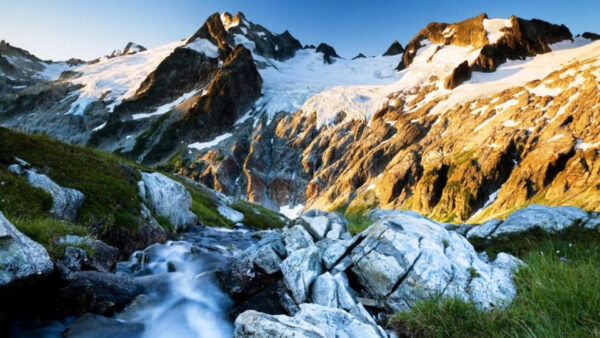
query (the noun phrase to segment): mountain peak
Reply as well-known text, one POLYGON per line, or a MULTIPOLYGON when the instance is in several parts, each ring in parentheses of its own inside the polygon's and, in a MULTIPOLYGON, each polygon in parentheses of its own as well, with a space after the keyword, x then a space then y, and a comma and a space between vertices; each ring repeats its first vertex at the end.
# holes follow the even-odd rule
POLYGON ((337 53, 333 47, 325 43, 321 43, 316 49, 317 54, 318 53, 322 53, 323 55, 324 62, 328 64, 332 64, 333 62, 332 58, 340 58, 340 57, 337 53))
POLYGON ((385 56, 393 56, 398 55, 404 52, 404 49, 402 45, 397 41, 399 40, 395 40, 388 48, 384 54, 382 55, 385 56))

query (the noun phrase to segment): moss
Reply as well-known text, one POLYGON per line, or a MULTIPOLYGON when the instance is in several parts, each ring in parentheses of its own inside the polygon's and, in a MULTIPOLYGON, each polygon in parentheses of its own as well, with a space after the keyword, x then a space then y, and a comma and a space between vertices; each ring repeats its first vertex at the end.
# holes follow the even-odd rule
POLYGON ((278 229, 283 227, 286 223, 285 217, 278 213, 263 207, 262 206, 239 200, 232 204, 231 207, 244 215, 244 219, 243 223, 247 226, 259 229, 278 229))

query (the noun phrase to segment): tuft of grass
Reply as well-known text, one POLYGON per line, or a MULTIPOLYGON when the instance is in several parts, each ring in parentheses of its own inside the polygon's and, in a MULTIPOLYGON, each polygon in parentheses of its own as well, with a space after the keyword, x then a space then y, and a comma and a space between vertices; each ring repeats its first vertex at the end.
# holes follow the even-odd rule
MULTIPOLYGON (((41 244, 47 249, 50 256, 55 259, 58 259, 62 257, 66 246, 57 244, 57 240, 61 237, 68 235, 73 235, 84 236, 88 235, 88 231, 84 227, 76 225, 66 221, 62 221, 50 218, 15 218, 12 221, 16 228, 33 240, 41 244)), ((92 251, 86 245, 82 248, 88 252, 92 251)))
POLYGON ((348 221, 348 230, 353 236, 363 231, 370 226, 374 222, 371 218, 366 215, 362 214, 349 214, 345 215, 348 221))
POLYGON ((390 319, 390 325, 400 336, 423 337, 461 337, 470 336, 495 337, 600 337, 600 292, 598 292, 598 282, 600 278, 600 233, 575 227, 562 233, 534 238, 534 231, 520 239, 514 237, 512 248, 506 241, 501 244, 490 244, 495 253, 500 247, 517 255, 528 264, 516 274, 514 279, 518 294, 506 309, 496 309, 488 312, 478 311, 475 306, 460 300, 433 298, 419 303, 408 312, 397 314, 390 319))
POLYGON ((286 223, 285 218, 280 214, 264 207, 240 200, 232 204, 231 207, 244 215, 243 223, 247 226, 258 229, 278 229, 283 227, 286 223))

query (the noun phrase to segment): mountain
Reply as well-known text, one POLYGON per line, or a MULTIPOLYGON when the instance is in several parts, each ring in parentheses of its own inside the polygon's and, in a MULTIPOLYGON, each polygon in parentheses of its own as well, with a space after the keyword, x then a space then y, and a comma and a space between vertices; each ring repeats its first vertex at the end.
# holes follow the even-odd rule
POLYGON ((0 43, 0 97, 9 94, 13 94, 29 86, 57 78, 62 72, 82 62, 81 60, 72 59, 65 62, 61 62, 43 61, 26 51, 11 45, 3 39, 0 43))
POLYGON ((573 38, 568 28, 535 19, 490 19, 484 14, 456 23, 430 23, 403 47, 396 41, 380 57, 344 59, 327 43, 305 47, 287 31, 277 35, 245 18, 244 14, 215 13, 189 38, 160 47, 98 60, 68 69, 53 81, 36 83, 0 100, 0 124, 31 132, 42 132, 71 143, 90 145, 187 176, 221 192, 292 214, 308 208, 361 212, 374 206, 411 209, 441 220, 484 220, 535 202, 556 205, 568 203, 598 211, 600 206, 592 197, 600 181, 596 169, 597 125, 597 74, 599 45, 590 34, 573 38))

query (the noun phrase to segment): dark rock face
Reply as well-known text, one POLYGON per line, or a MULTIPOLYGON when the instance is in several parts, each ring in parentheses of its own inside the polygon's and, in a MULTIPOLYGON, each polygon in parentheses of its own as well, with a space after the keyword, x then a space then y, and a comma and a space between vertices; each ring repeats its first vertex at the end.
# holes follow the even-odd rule
POLYGON ((328 64, 331 64, 335 61, 331 58, 340 58, 340 57, 337 53, 334 48, 324 43, 321 43, 316 49, 317 54, 318 53, 322 53, 323 55, 324 62, 328 64))
POLYGON ((362 58, 366 58, 366 57, 363 53, 359 53, 359 54, 352 58, 352 60, 360 59, 362 58))
POLYGON ((584 32, 582 35, 583 38, 589 39, 594 41, 600 39, 600 34, 598 34, 590 32, 584 32))
POLYGON ((65 337, 85 337, 96 338, 119 337, 141 337, 144 332, 144 325, 140 323, 125 323, 113 318, 110 318, 93 314, 85 314, 77 319, 72 323, 64 334, 65 337))
POLYGON ((384 56, 391 56, 398 55, 404 52, 404 49, 402 45, 396 40, 391 44, 383 55, 384 56))
POLYGON ((448 89, 453 89, 465 81, 469 79, 471 75, 471 71, 469 66, 468 61, 464 61, 464 62, 454 69, 452 73, 445 80, 444 86, 448 89))
POLYGON ((572 35, 567 27, 563 25, 554 25, 538 19, 528 20, 521 19, 514 16, 510 18, 512 26, 511 28, 505 28, 505 34, 495 45, 486 45, 472 67, 473 70, 484 71, 494 71, 498 65, 504 62, 508 59, 520 59, 530 56, 545 53, 550 51, 549 45, 563 40, 572 39, 572 35))
POLYGON ((495 43, 489 43, 482 21, 488 18, 486 14, 482 14, 476 17, 452 24, 442 23, 430 23, 413 38, 407 46, 402 61, 396 69, 402 70, 411 64, 418 51, 422 46, 421 42, 425 40, 444 45, 471 46, 475 48, 482 48, 481 53, 474 64, 470 66, 472 70, 483 71, 494 71, 498 65, 509 59, 521 59, 528 56, 533 56, 550 51, 549 44, 573 38, 569 29, 563 25, 554 25, 538 19, 527 20, 518 18, 513 15, 510 19, 511 27, 504 28, 504 35, 495 43))

